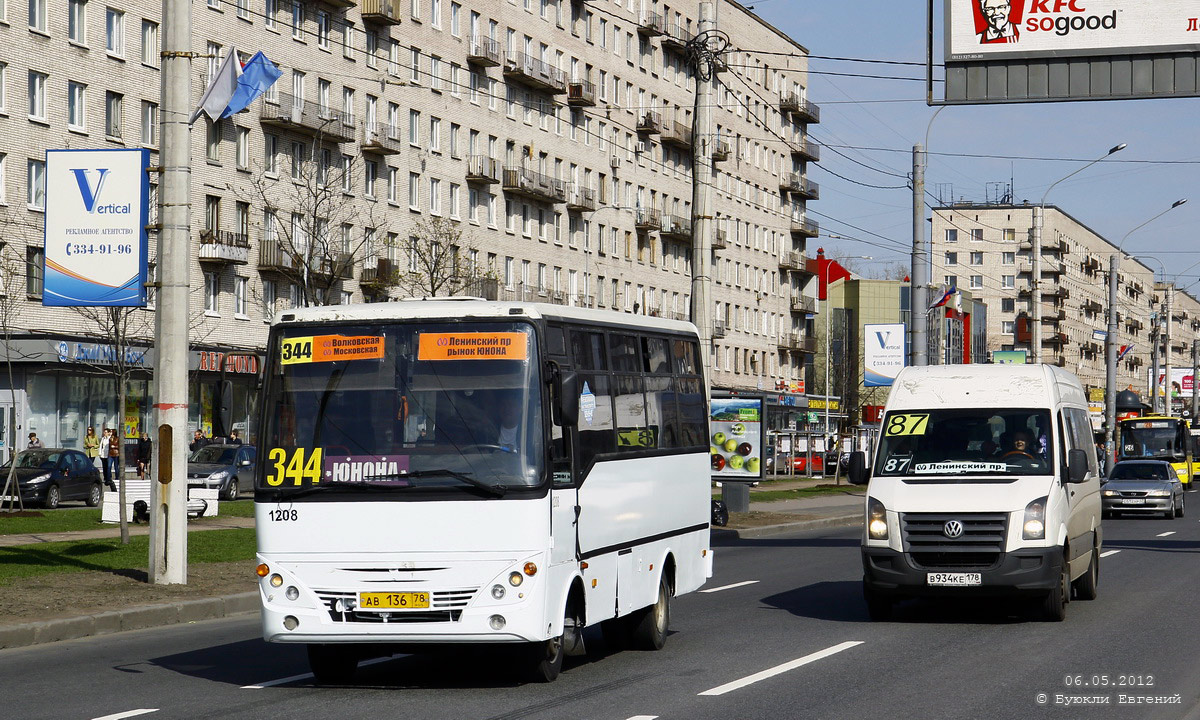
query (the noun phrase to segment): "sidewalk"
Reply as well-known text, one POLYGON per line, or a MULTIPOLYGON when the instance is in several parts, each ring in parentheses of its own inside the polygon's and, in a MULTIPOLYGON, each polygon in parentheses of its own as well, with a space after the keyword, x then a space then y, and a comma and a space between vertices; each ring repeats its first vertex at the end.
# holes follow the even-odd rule
MULTIPOLYGON (((255 591, 145 605, 91 615, 71 617, 0 627, 0 649, 20 647, 105 634, 220 618, 258 612, 260 605, 259 593, 255 591)), ((779 524, 742 529, 711 528, 713 544, 736 539, 763 537, 804 530, 861 524, 863 509, 862 495, 832 495, 777 501, 755 501, 754 494, 768 490, 782 490, 834 483, 832 479, 817 478, 773 481, 752 489, 750 510, 789 515, 795 518, 779 524)), ((0 536, 0 546, 34 545, 39 543, 119 537, 119 526, 81 531, 0 536)), ((254 518, 218 517, 198 523, 189 523, 189 532, 254 527, 254 518)), ((150 531, 147 525, 129 524, 130 535, 145 535, 150 531)), ((860 493, 862 489, 847 485, 846 492, 860 493)))

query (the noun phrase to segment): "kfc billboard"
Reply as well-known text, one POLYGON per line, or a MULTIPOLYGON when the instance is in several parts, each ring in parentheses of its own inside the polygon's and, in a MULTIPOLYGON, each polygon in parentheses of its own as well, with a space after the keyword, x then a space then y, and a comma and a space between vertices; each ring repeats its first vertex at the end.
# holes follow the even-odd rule
POLYGON ((946 58, 949 62, 1006 58, 1158 53, 1200 49, 1200 5, 1192 0, 1029 0, 946 0, 946 58))

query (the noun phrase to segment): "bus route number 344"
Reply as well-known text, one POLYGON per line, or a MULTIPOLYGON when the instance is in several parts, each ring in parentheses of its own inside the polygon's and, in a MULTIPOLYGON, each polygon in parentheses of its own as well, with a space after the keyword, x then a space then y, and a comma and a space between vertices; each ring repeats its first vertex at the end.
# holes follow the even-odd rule
POLYGON ((294 486, 319 483, 321 479, 323 470, 323 448, 308 449, 300 447, 298 448, 272 448, 267 456, 269 466, 266 475, 266 482, 271 486, 277 487, 283 485, 285 481, 294 486))

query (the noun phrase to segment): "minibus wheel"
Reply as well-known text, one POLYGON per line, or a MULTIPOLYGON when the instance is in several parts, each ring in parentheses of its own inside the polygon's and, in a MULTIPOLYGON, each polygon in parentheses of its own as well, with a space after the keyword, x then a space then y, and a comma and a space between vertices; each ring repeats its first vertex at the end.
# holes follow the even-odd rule
POLYGON ((562 643, 562 635, 544 641, 533 643, 529 649, 531 660, 531 664, 529 668, 529 678, 532 682, 547 683, 552 682, 557 679, 561 671, 565 654, 562 643))
POLYGON ((1096 599, 1098 592, 1099 560, 1099 550, 1093 549, 1090 560, 1089 566, 1085 574, 1078 579, 1073 583, 1074 597, 1081 600, 1092 600, 1096 599))
POLYGON ((665 644, 669 628, 671 590, 664 572, 660 580, 657 597, 655 603, 634 613, 631 618, 633 630, 631 638, 635 648, 645 650, 660 650, 665 644))
POLYGON ((1042 603, 1042 613, 1045 620, 1053 622, 1060 622, 1066 619, 1066 606, 1069 600, 1070 586, 1069 565, 1064 551, 1059 576, 1059 580, 1055 587, 1046 595, 1042 603))

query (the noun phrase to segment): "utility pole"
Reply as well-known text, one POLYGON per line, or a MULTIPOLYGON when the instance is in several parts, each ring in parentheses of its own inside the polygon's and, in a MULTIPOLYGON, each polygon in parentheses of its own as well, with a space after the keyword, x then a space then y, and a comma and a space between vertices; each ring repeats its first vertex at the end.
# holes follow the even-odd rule
POLYGON ((1171 417, 1173 412, 1172 403, 1171 358, 1171 335, 1173 286, 1168 284, 1165 288, 1165 336, 1164 359, 1164 387, 1165 391, 1164 406, 1164 416, 1171 417))
POLYGON ((930 283, 929 270, 929 252, 924 235, 924 206, 926 153, 922 144, 918 143, 913 148, 913 243, 910 276, 910 319, 912 328, 909 347, 910 366, 923 366, 928 364, 928 342, 929 306, 928 288, 930 283))
POLYGON ((1152 316, 1154 324, 1150 334, 1152 346, 1151 355, 1152 372, 1149 381, 1149 393, 1151 400, 1151 414, 1158 414, 1159 410, 1158 396, 1160 359, 1159 350, 1161 342, 1161 329, 1159 313, 1154 313, 1152 316))
POLYGON ((186 436, 188 402, 187 387, 187 344, 189 276, 190 184, 191 40, 191 9, 187 0, 163 0, 163 40, 161 82, 161 142, 159 156, 162 172, 159 196, 159 233, 157 255, 159 275, 155 319, 157 362, 154 374, 155 421, 157 432, 152 463, 157 481, 152 483, 150 515, 149 578, 155 584, 185 584, 187 579, 186 436))
POLYGON ((1108 327, 1105 341, 1106 361, 1105 388, 1105 421, 1104 425, 1105 455, 1105 476, 1107 477, 1112 467, 1114 455, 1116 412, 1115 408, 1117 365, 1117 354, 1119 349, 1118 326, 1118 274, 1120 259, 1120 252, 1110 254, 1108 285, 1108 327))
MULTIPOLYGON (((702 344, 702 362, 707 378, 711 369, 713 325, 711 291, 712 241, 714 230, 713 205, 715 175, 712 154, 713 132, 713 106, 715 94, 716 66, 717 58, 708 53, 701 53, 694 73, 696 86, 693 116, 693 189, 692 288, 691 314, 693 323, 697 326, 702 344)), ((716 5, 710 1, 699 4, 699 38, 709 50, 717 46, 716 32, 717 28, 716 5)))
POLYGON ((1192 346, 1192 382, 1193 386, 1190 417, 1192 427, 1198 427, 1197 415, 1200 410, 1200 385, 1197 381, 1197 376, 1200 375, 1200 340, 1193 339, 1192 346))
POLYGON ((1030 310, 1031 324, 1030 333, 1031 353, 1033 364, 1040 364, 1042 360, 1041 304, 1040 289, 1042 234, 1042 228, 1044 221, 1044 202, 1033 207, 1032 259, 1031 278, 1031 305, 1030 310))

